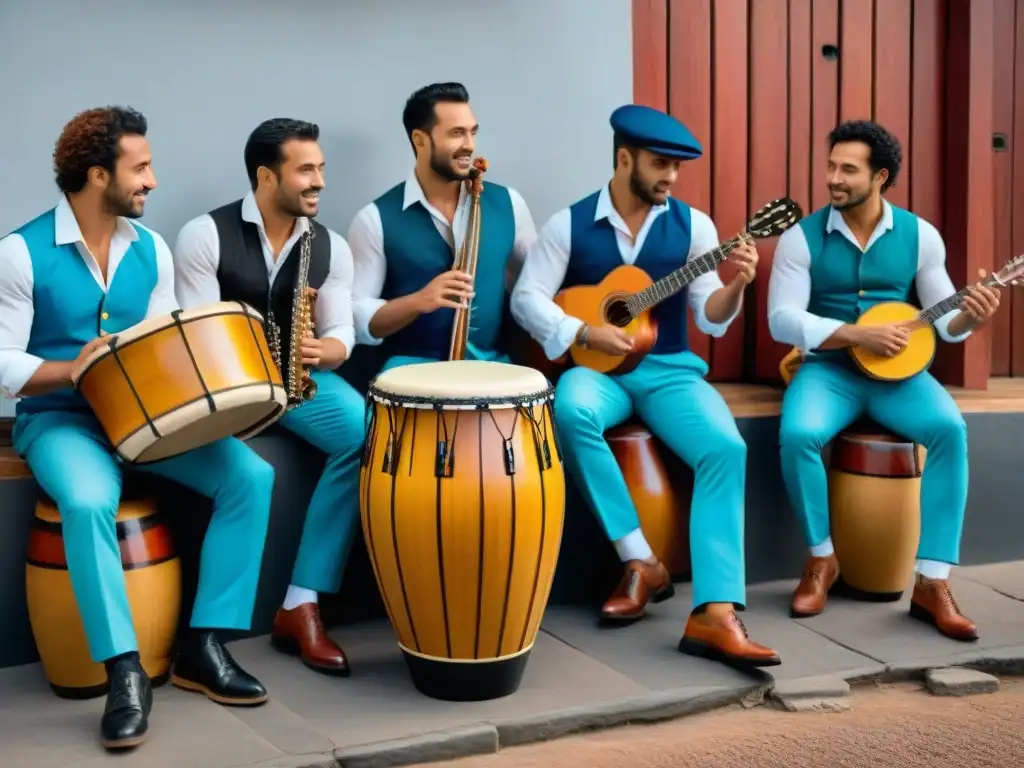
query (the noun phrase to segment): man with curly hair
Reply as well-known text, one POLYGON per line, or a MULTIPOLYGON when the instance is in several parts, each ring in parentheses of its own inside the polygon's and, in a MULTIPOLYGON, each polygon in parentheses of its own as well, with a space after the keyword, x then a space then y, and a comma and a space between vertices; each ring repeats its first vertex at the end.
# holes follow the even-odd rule
MULTIPOLYGON (((772 337, 803 352, 804 360, 784 395, 780 432, 782 471, 788 494, 800 520, 811 555, 792 599, 791 614, 795 617, 814 616, 824 611, 828 592, 841 575, 830 535, 827 476, 820 451, 842 430, 864 415, 928 449, 921 493, 921 533, 910 614, 951 638, 967 642, 978 638, 974 623, 961 614, 951 594, 948 580, 952 566, 958 562, 968 483, 967 427, 952 397, 927 371, 900 382, 875 381, 860 372, 847 353, 850 346, 865 346, 877 355, 896 355, 908 345, 909 328, 901 323, 869 327, 855 325, 860 314, 881 301, 907 301, 914 287, 924 307, 939 302, 955 292, 945 267, 945 245, 935 226, 883 199, 895 182, 902 162, 899 141, 876 122, 851 121, 840 124, 828 137, 830 152, 826 177, 831 203, 812 213, 778 239, 770 281, 768 318, 772 337)), ((978 284, 970 288, 961 306, 934 323, 940 337, 950 343, 960 343, 998 310, 998 291, 978 284)))
POLYGON ((304 237, 312 237, 306 284, 315 291, 315 334, 299 339, 303 364, 314 368, 310 375, 317 388, 313 399, 287 412, 278 424, 328 455, 326 465, 309 504, 290 585, 275 616, 271 640, 274 648, 298 656, 307 667, 324 674, 347 676, 351 672, 346 655, 324 630, 318 607, 318 592, 337 593, 359 517, 359 456, 363 442, 365 403, 357 391, 334 371, 346 361, 354 345, 351 290, 353 257, 344 238, 314 220, 319 210, 325 164, 316 123, 278 117, 259 124, 245 143, 244 160, 251 190, 245 196, 189 221, 181 230, 175 246, 176 293, 182 306, 189 309, 220 301, 245 301, 280 328, 281 360, 289 360, 293 302, 304 237))
MULTIPOLYGON (((89 355, 120 332, 144 320, 176 310, 171 253, 161 236, 133 220, 142 215, 149 192, 156 188, 144 116, 129 108, 109 107, 82 111, 65 126, 54 152, 56 183, 62 194, 57 205, 0 240, 0 386, 7 395, 20 397, 13 434, 14 446, 61 514, 68 570, 93 661, 105 664, 110 685, 101 725, 102 744, 111 749, 134 747, 145 739, 152 702, 152 684, 140 662, 114 525, 122 489, 122 466, 83 396, 72 385, 72 375, 89 355)), ((214 509, 204 545, 191 628, 179 641, 172 683, 223 704, 254 705, 267 700, 264 686, 237 665, 218 637, 218 631, 249 629, 269 516, 274 470, 241 441, 231 438, 137 469, 174 480, 214 500, 214 509)))

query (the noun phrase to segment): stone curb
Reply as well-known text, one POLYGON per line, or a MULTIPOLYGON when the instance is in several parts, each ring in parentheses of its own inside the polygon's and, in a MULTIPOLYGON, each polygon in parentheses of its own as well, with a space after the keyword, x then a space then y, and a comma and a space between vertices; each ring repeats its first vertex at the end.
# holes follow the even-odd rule
POLYGON ((336 749, 333 757, 342 768, 387 768, 454 759, 474 755, 494 753, 498 751, 498 730, 490 723, 479 723, 446 730, 430 732, 404 738, 336 749))
POLYGON ((297 756, 283 756, 263 761, 247 766, 247 768, 338 768, 338 764, 331 753, 316 753, 297 756))
POLYGON ((1000 682, 998 678, 988 673, 964 667, 945 667, 928 670, 925 675, 926 686, 932 694, 940 696, 968 696, 972 695, 997 692, 1000 688, 1000 682))
POLYGON ((1000 648, 973 650, 941 657, 930 657, 894 662, 885 665, 885 670, 881 677, 882 682, 923 681, 927 670, 957 666, 965 667, 994 675, 1017 676, 1024 675, 1024 645, 1014 645, 1000 648))

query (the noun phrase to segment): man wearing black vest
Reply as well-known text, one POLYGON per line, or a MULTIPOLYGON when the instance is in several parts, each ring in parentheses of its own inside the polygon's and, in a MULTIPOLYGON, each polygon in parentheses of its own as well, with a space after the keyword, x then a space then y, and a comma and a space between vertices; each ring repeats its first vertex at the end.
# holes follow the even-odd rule
POLYGON ((199 307, 220 301, 245 301, 279 327, 283 361, 288 361, 294 290, 298 274, 303 236, 312 229, 308 285, 317 291, 315 303, 316 337, 301 339, 303 364, 313 366, 311 377, 318 389, 314 398, 285 413, 279 424, 327 454, 327 463, 309 505, 291 583, 275 618, 271 642, 277 649, 298 655, 309 668, 329 674, 349 675, 349 665, 343 650, 329 638, 319 618, 318 592, 336 593, 358 519, 359 451, 363 441, 364 400, 334 370, 348 359, 354 342, 351 296, 352 254, 343 237, 314 221, 323 182, 324 158, 318 142, 319 128, 315 124, 288 119, 271 119, 257 127, 246 142, 244 160, 252 190, 245 197, 189 221, 178 235, 175 252, 175 280, 178 299, 183 308, 199 307))

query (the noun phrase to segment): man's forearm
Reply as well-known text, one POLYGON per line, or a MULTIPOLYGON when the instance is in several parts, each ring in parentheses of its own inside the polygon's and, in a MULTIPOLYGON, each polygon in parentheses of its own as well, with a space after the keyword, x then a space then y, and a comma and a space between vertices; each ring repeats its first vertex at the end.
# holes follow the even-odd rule
POLYGON ((716 325, 722 324, 735 315, 742 303, 745 284, 740 281, 734 281, 714 291, 708 298, 705 305, 704 312, 708 321, 716 325))
POLYGON ((43 363, 26 383, 18 395, 27 397, 44 395, 72 386, 71 375, 74 361, 61 362, 52 361, 43 363))
POLYGON ((322 351, 320 367, 327 370, 333 370, 339 367, 347 360, 349 352, 345 343, 338 339, 330 337, 326 337, 321 340, 322 346, 322 351))
POLYGON ((389 301, 374 314, 369 323, 369 331, 375 338, 382 339, 391 336, 412 323, 422 312, 420 308, 420 298, 418 294, 414 293, 389 301))
POLYGON ((948 334, 953 337, 957 337, 974 330, 977 326, 977 322, 968 314, 962 311, 950 320, 947 329, 948 334))
POLYGON ((849 324, 845 324, 841 326, 818 347, 815 349, 823 351, 838 349, 849 347, 860 343, 860 335, 857 326, 849 324))

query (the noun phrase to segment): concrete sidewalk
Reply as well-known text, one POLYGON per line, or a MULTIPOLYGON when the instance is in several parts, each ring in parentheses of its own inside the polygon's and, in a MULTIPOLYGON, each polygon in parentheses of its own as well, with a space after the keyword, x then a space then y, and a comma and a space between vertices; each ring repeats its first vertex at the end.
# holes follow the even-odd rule
MULTIPOLYGON (((978 623, 981 641, 969 645, 948 640, 906 615, 909 594, 898 604, 856 603, 834 597, 824 615, 794 622, 786 612, 794 582, 778 582, 751 587, 744 621, 755 639, 780 651, 784 664, 755 679, 718 664, 685 656, 674 650, 690 605, 688 588, 677 588, 676 598, 650 608, 646 621, 613 630, 596 627, 596 608, 549 608, 521 689, 509 698, 488 702, 457 704, 428 699, 414 690, 386 620, 334 631, 350 657, 354 672, 350 679, 325 678, 272 651, 263 637, 231 644, 233 655, 267 685, 273 700, 255 710, 229 709, 167 686, 157 690, 149 741, 133 754, 118 756, 117 763, 125 768, 199 768, 340 766, 344 768, 401 765, 497 751, 501 747, 546 739, 586 729, 677 717, 746 699, 757 701, 779 682, 833 674, 848 680, 877 676, 902 679, 944 665, 975 666, 1006 674, 1024 673, 1024 562, 956 569, 953 579, 954 593, 963 611, 978 623)), ((52 696, 38 664, 0 671, 0 764, 7 768, 100 768, 113 760, 99 747, 97 731, 104 699, 72 703, 52 696)))

